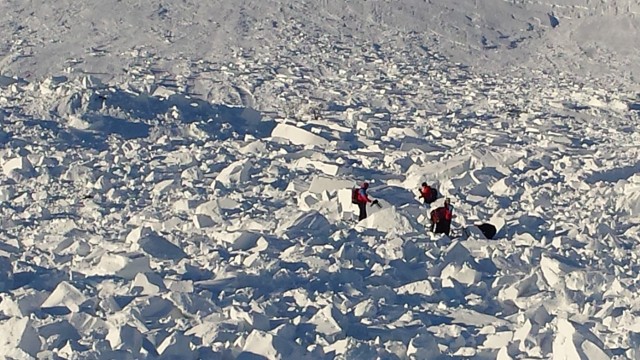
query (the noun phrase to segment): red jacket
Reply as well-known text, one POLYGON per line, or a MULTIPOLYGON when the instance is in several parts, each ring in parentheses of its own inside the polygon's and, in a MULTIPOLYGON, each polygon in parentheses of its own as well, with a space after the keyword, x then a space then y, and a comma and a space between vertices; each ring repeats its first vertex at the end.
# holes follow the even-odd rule
POLYGON ((361 187, 358 191, 358 202, 362 204, 363 203, 367 204, 365 203, 371 202, 366 192, 366 189, 362 188, 361 187))
POLYGON ((448 207, 439 207, 431 212, 431 218, 432 222, 436 223, 440 221, 445 221, 450 222, 452 219, 452 212, 450 208, 448 207))
POLYGON ((422 188, 421 186, 420 192, 421 196, 419 197, 426 199, 430 199, 432 195, 431 195, 432 193, 431 188, 428 186, 423 186, 422 188))

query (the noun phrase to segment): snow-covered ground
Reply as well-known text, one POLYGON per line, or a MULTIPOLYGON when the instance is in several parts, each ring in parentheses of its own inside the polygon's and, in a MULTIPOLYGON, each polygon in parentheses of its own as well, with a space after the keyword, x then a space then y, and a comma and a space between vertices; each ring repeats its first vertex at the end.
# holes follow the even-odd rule
POLYGON ((6 358, 81 359, 542 359, 640 359, 640 262, 640 95, 638 91, 640 3, 629 1, 556 0, 531 2, 494 0, 310 1, 106 1, 97 2, 4 0, 0 7, 0 233, 0 355, 6 358), (444 197, 428 208, 417 200, 417 188, 425 180, 456 206, 452 237, 429 233, 427 215, 444 197), (371 207, 369 217, 358 224, 349 189, 366 180, 383 207, 371 207), (473 225, 488 222, 498 226, 496 239, 486 240, 473 225))

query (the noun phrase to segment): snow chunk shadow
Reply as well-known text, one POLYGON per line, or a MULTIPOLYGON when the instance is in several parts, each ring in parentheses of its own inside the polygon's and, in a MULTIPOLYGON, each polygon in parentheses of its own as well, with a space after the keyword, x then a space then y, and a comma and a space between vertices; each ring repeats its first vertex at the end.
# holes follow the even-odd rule
POLYGON ((48 105, 50 112, 62 126, 56 128, 50 124, 39 124, 55 132, 60 141, 90 148, 106 149, 108 137, 114 135, 126 140, 148 138, 153 141, 155 136, 167 135, 196 138, 202 140, 223 140, 236 136, 251 135, 257 138, 269 137, 275 126, 275 121, 263 119, 261 113, 251 108, 221 104, 215 104, 180 93, 159 93, 139 92, 117 87, 108 87, 99 83, 83 87, 76 84, 62 84, 63 89, 56 89, 67 95, 60 98, 51 99, 48 105))
MULTIPOLYGON (((183 94, 176 93, 166 97, 159 97, 144 93, 139 94, 127 92, 122 90, 118 90, 100 96, 101 102, 94 102, 94 107, 99 104, 101 109, 107 108, 118 109, 135 118, 150 121, 156 119, 175 119, 184 124, 208 124, 200 129, 211 134, 222 135, 225 131, 221 132, 223 124, 229 124, 234 132, 241 134, 250 134, 260 138, 270 136, 271 132, 275 126, 275 122, 263 120, 261 114, 254 109, 247 107, 215 104, 183 94)), ((95 111, 100 109, 87 109, 95 111)))
POLYGON ((594 184, 601 181, 614 183, 620 180, 627 179, 635 174, 640 172, 640 161, 633 165, 610 169, 594 173, 587 177, 584 181, 588 184, 594 184))
POLYGON ((127 140, 142 138, 149 136, 151 126, 145 123, 129 121, 111 116, 99 114, 87 114, 83 117, 90 123, 90 132, 79 130, 75 130, 79 136, 83 133, 86 139, 94 138, 98 142, 103 136, 118 135, 127 140))

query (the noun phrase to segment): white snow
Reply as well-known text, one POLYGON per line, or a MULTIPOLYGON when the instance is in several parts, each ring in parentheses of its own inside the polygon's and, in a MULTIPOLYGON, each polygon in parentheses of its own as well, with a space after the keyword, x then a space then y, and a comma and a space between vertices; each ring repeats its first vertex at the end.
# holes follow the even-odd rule
POLYGON ((0 2, 0 29, 6 37, 0 52, 0 328, 0 358, 182 359, 429 359, 433 358, 526 359, 618 359, 639 357, 638 270, 640 235, 640 115, 638 2, 626 1, 553 0, 535 3, 511 0, 391 1, 300 0, 192 2, 122 1, 0 2), (430 233, 429 213, 447 198, 451 198, 455 215, 450 236, 430 233), (357 222, 358 207, 351 203, 351 190, 366 180, 381 206, 367 205, 368 219, 357 222), (431 205, 422 204, 417 193, 422 181, 436 187, 441 197, 431 205), (487 240, 475 225, 494 224, 497 236, 487 240))

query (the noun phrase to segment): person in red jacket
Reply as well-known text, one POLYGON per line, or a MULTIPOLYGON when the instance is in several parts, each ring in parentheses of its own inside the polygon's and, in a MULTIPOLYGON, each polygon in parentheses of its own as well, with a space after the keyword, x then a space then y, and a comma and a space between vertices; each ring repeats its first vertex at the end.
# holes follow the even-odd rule
POLYGON ((430 213, 430 217, 432 225, 432 231, 435 233, 443 233, 449 236, 450 234, 451 223, 453 215, 453 208, 450 204, 450 198, 445 198, 444 206, 437 208, 430 213))
POLYGON ((424 200, 424 204, 429 204, 435 201, 437 197, 437 194, 434 188, 430 187, 426 182, 423 182, 421 187, 419 190, 420 194, 419 198, 425 199, 424 200))
POLYGON ((371 206, 375 204, 379 206, 377 199, 372 201, 368 196, 367 191, 369 185, 367 182, 363 182, 363 183, 357 193, 357 204, 359 208, 359 221, 367 218, 366 207, 367 203, 371 203, 371 206))

